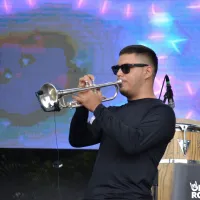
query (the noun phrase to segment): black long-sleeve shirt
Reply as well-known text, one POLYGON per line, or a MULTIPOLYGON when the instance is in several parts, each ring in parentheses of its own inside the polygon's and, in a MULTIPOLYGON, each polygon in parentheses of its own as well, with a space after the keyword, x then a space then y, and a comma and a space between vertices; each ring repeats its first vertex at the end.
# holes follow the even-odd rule
POLYGON ((90 181, 87 190, 86 189, 84 200, 96 200, 111 199, 120 200, 124 199, 137 200, 152 200, 151 189, 157 171, 157 167, 166 149, 167 145, 174 136, 176 120, 174 110, 157 99, 147 98, 138 100, 128 101, 125 105, 117 107, 114 106, 106 108, 104 105, 100 104, 94 112, 95 119, 92 124, 88 123, 88 111, 83 107, 77 109, 72 119, 70 128, 69 141, 72 146, 77 147, 82 147, 95 144, 100 143, 99 151, 90 181))

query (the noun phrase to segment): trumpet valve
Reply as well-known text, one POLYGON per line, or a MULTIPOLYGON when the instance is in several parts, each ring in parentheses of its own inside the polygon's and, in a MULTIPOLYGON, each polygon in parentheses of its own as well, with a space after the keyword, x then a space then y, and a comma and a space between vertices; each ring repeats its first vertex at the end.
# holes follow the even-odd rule
POLYGON ((67 102, 67 107, 70 108, 74 108, 82 106, 76 101, 70 101, 72 102, 67 102))

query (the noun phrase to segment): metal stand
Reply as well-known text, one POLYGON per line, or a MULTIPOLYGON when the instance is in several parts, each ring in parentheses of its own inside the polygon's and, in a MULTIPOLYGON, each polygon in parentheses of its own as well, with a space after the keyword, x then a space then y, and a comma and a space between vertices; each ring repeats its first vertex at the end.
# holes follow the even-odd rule
POLYGON ((153 190, 153 200, 158 200, 158 171, 157 173, 153 183, 153 188, 152 186, 153 190))

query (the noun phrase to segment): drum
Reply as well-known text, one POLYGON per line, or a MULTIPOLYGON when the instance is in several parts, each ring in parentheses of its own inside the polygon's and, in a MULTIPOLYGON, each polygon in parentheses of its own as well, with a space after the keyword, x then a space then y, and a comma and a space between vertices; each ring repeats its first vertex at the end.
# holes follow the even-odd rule
POLYGON ((164 155, 160 162, 159 166, 158 167, 158 200, 171 200, 173 178, 174 168, 174 163, 200 163, 200 125, 196 124, 192 124, 184 122, 185 123, 177 123, 176 126, 176 131, 174 137, 168 145, 164 155))

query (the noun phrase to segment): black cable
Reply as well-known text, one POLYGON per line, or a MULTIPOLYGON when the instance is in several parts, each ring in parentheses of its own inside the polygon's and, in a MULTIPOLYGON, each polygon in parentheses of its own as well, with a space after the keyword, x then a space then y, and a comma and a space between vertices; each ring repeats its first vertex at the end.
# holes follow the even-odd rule
POLYGON ((56 122, 55 111, 54 113, 54 117, 55 131, 56 142, 57 154, 57 164, 55 165, 59 165, 57 167, 58 172, 57 177, 57 186, 59 195, 61 200, 63 199, 62 196, 60 189, 60 176, 59 172, 60 168, 59 166, 60 158, 58 145, 57 132, 57 128, 56 124, 57 126, 56 122))
POLYGON ((160 100, 161 96, 163 89, 166 78, 166 75, 165 75, 162 85, 159 97, 160 100))

